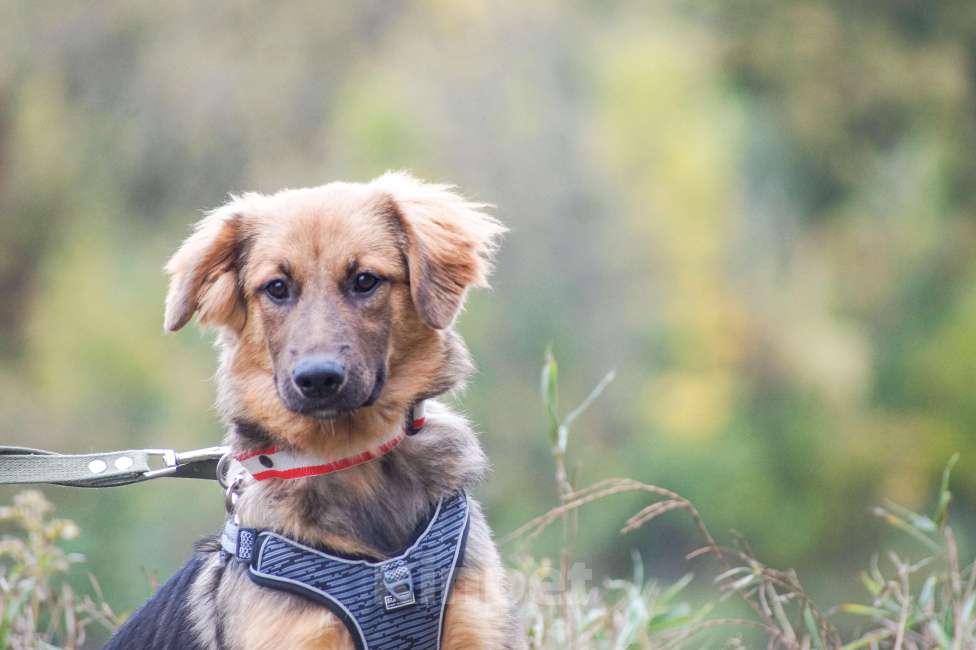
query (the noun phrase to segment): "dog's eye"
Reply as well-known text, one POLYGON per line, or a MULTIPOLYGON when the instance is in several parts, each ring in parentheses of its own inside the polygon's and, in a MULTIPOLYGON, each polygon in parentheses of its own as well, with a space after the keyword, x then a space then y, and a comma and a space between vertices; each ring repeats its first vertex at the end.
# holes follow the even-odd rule
POLYGON ((371 292, 378 285, 380 278, 373 274, 364 272, 365 273, 359 273, 354 279, 352 287, 354 292, 363 294, 371 292))
POLYGON ((275 301, 281 301, 286 300, 290 294, 289 288, 285 280, 277 279, 270 282, 264 287, 264 291, 275 301))

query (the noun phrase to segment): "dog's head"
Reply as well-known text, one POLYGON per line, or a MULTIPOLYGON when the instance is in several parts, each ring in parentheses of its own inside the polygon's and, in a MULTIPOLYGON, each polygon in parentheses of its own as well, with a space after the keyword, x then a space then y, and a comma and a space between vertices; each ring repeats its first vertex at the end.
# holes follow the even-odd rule
POLYGON ((446 187, 422 183, 403 173, 390 173, 366 184, 336 183, 310 189, 288 190, 272 195, 246 194, 209 213, 166 265, 172 280, 166 302, 165 328, 173 331, 183 327, 197 311, 203 324, 219 328, 225 352, 220 375, 222 408, 230 419, 243 419, 303 447, 314 446, 317 432, 327 431, 381 428, 403 416, 413 401, 451 388, 467 370, 466 353, 451 328, 469 286, 484 286, 502 226, 482 210, 484 206, 466 201, 446 187))

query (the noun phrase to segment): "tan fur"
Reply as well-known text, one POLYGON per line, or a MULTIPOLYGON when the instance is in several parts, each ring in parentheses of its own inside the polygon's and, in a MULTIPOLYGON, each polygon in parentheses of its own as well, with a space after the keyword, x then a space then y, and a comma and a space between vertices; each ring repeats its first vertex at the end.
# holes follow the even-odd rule
MULTIPOLYGON (((469 371, 466 350, 451 329, 469 286, 486 286, 492 257, 504 228, 478 204, 467 201, 446 186, 423 183, 403 173, 389 173, 367 184, 334 183, 311 189, 288 190, 272 195, 244 194, 206 215, 166 267, 172 279, 166 303, 165 328, 176 331, 198 311, 200 323, 218 329, 221 359, 218 375, 218 406, 231 431, 230 442, 237 450, 248 441, 233 433, 236 422, 252 423, 279 443, 330 458, 355 454, 383 440, 399 429, 412 403, 454 389, 469 371), (367 356, 385 349, 386 383, 376 402, 327 420, 303 415, 284 404, 276 372, 299 349, 340 345, 367 356), (353 269, 367 269, 389 280, 370 302, 351 306, 340 288, 353 269), (275 309, 261 292, 268 282, 284 274, 302 288, 302 297, 292 310, 275 309)), ((327 609, 291 595, 254 585, 234 562, 224 567, 214 556, 200 573, 190 594, 193 625, 203 646, 238 648, 354 648, 349 632, 327 609)), ((247 484, 236 509, 243 526, 270 528, 301 541, 367 557, 382 558, 384 552, 369 541, 309 518, 308 505, 320 489, 354 503, 382 502, 390 480, 378 463, 371 462, 328 477, 328 484, 315 478, 247 484)), ((474 505, 465 567, 459 574, 447 609, 443 639, 445 648, 497 648, 514 646, 502 566, 479 506, 474 505)), ((436 401, 429 401, 428 425, 422 435, 408 439, 395 451, 404 467, 420 467, 435 484, 465 485, 483 472, 485 460, 467 421, 436 401), (440 462, 441 449, 451 450, 440 462)), ((391 514, 390 526, 405 533, 413 529, 426 506, 420 502, 391 514)))
POLYGON ((237 289, 233 257, 236 243, 241 237, 239 215, 235 214, 232 205, 213 212, 198 224, 194 232, 167 264, 166 269, 172 278, 166 304, 165 327, 169 330, 177 330, 187 323, 195 311, 200 311, 201 322, 206 324, 225 325, 239 329, 243 324, 237 289))
POLYGON ((507 637, 511 632, 507 625, 508 596, 500 579, 501 571, 494 570, 476 573, 462 573, 455 583, 445 615, 442 647, 446 649, 487 650, 504 647, 507 637))
POLYGON ((500 228, 498 223, 481 214, 486 205, 466 201, 442 185, 420 184, 406 174, 388 173, 373 183, 391 196, 407 238, 410 275, 419 280, 413 284, 412 299, 425 320, 433 327, 440 329, 450 326, 461 306, 467 286, 487 287, 487 279, 500 228))
MULTIPOLYGON (((265 589, 251 595, 247 607, 233 608, 234 615, 229 618, 231 632, 227 641, 234 647, 243 647, 256 650, 279 650, 285 648, 299 650, 317 650, 325 648, 351 650, 355 647, 349 632, 341 622, 326 609, 317 605, 296 607, 295 597, 269 597, 265 589)), ((248 591, 255 591, 259 589, 252 586, 248 591)))

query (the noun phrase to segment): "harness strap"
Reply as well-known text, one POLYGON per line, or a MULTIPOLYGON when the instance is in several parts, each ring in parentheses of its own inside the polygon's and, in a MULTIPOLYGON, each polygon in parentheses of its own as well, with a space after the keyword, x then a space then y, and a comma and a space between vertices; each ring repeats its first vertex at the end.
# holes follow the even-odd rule
POLYGON ((0 484, 22 484, 43 483, 75 487, 90 487, 95 488, 121 486, 165 476, 179 478, 216 479, 218 461, 228 451, 228 447, 213 447, 180 453, 174 450, 160 449, 125 450, 100 453, 70 455, 24 447, 0 446, 0 484))
POLYGON ((417 533, 407 548, 395 556, 379 561, 350 558, 323 548, 313 548, 269 530, 239 527, 230 516, 221 539, 225 560, 233 558, 244 566, 251 581, 263 587, 295 594, 327 608, 340 619, 349 631, 358 650, 438 650, 440 646, 445 612, 457 570, 462 565, 470 520, 469 504, 465 492, 459 491, 440 500, 423 530, 417 533))

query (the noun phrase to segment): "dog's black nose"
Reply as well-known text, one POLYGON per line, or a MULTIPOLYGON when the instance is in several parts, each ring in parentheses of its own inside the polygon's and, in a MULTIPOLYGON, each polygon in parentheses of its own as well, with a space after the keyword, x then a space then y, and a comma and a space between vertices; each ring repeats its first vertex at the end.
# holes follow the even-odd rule
POLYGON ((293 382, 304 397, 312 399, 329 397, 335 395, 345 382, 346 372, 343 365, 333 360, 320 357, 311 357, 301 360, 295 367, 292 374, 293 382))

